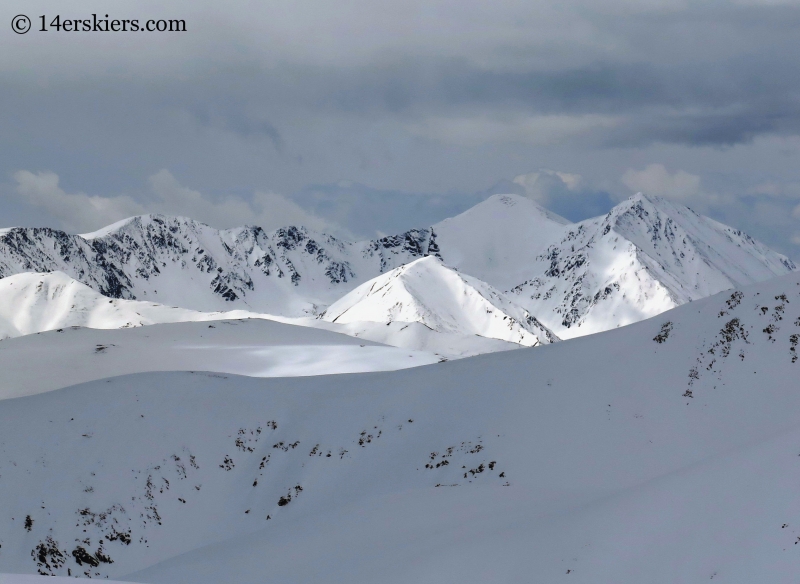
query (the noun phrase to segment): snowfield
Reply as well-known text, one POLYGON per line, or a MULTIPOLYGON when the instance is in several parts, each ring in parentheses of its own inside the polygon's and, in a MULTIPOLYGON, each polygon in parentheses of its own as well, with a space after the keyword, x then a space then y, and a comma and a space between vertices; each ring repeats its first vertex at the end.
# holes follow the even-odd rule
POLYGON ((112 578, 140 582, 459 582, 468 581, 537 582, 793 582, 800 562, 800 440, 797 348, 800 337, 800 274, 791 274, 687 304, 640 323, 564 342, 390 372, 264 379, 215 373, 153 372, 107 378, 0 403, 0 571, 112 578))
POLYGON ((323 330, 286 324, 260 319, 162 324, 124 330, 97 330, 74 327, 7 340, 0 343, 0 400, 44 392, 88 381, 133 373, 155 371, 209 371, 258 377, 293 377, 401 369, 440 362, 443 357, 431 353, 392 347, 323 330))

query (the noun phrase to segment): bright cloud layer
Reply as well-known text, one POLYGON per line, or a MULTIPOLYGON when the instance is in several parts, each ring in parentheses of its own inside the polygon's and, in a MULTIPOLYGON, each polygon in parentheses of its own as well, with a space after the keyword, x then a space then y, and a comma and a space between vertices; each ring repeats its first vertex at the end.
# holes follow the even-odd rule
POLYGON ((166 169, 162 169, 147 179, 155 200, 146 206, 126 195, 112 196, 88 195, 84 193, 68 193, 59 186, 59 175, 49 171, 35 173, 25 170, 16 171, 13 176, 16 182, 15 192, 18 198, 28 204, 43 210, 59 220, 65 230, 72 232, 89 232, 131 216, 152 213, 187 216, 220 228, 244 225, 257 225, 269 230, 290 225, 303 225, 313 229, 340 234, 344 232, 341 228, 306 211, 295 203, 275 193, 256 192, 250 201, 237 197, 213 199, 183 185, 166 169))

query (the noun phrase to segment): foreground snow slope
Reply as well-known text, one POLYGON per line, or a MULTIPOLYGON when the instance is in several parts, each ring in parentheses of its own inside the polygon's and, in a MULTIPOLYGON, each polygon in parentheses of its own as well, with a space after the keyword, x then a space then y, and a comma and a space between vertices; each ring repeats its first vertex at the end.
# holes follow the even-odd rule
POLYGON ((209 371, 258 377, 287 377, 391 370, 436 363, 442 358, 427 352, 387 346, 333 332, 260 319, 245 319, 165 324, 122 330, 96 330, 76 327, 0 341, 0 400, 48 391, 96 379, 148 371, 209 371))
POLYGON ((487 337, 528 346, 536 346, 556 342, 558 338, 526 311, 506 298, 502 293, 478 279, 463 275, 445 266, 436 257, 426 257, 404 265, 363 284, 330 306, 323 315, 326 321, 342 324, 364 322, 375 322, 388 325, 393 322, 420 323, 433 331, 487 337))
POLYGON ((755 582, 796 583, 800 506, 797 493, 800 471, 796 462, 800 432, 792 431, 749 447, 742 448, 597 500, 570 508, 530 504, 536 495, 519 487, 419 490, 383 496, 339 507, 315 517, 280 524, 281 535, 266 529, 192 552, 127 577, 140 582, 320 582, 444 583, 479 582, 679 583, 723 582, 749 584, 755 582))
POLYGON ((799 394, 795 389, 800 316, 800 277, 796 274, 686 305, 658 318, 601 334, 529 350, 512 351, 394 372, 282 379, 254 379, 216 374, 148 373, 100 380, 47 393, 0 402, 0 571, 105 576, 148 582, 460 582, 466 579, 514 582, 698 582, 716 578, 731 582, 790 582, 797 572, 800 530, 799 394))

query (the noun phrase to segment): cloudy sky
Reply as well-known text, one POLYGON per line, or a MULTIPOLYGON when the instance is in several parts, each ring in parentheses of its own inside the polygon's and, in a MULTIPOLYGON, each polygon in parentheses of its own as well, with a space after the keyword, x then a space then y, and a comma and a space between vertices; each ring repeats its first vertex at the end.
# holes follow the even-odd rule
POLYGON ((1 7, 0 54, 0 225, 51 225, 80 233, 133 214, 155 212, 188 215, 221 227, 251 222, 268 228, 293 222, 361 237, 432 223, 465 209, 494 192, 512 191, 527 195, 574 221, 601 213, 638 190, 663 195, 748 232, 800 260, 800 1, 577 0, 571 1, 316 0, 131 2, 7 0, 1 7), (39 32, 40 16, 83 19, 94 13, 120 19, 185 19, 187 33, 39 32), (32 17, 32 31, 15 35, 9 23, 20 12, 32 17))

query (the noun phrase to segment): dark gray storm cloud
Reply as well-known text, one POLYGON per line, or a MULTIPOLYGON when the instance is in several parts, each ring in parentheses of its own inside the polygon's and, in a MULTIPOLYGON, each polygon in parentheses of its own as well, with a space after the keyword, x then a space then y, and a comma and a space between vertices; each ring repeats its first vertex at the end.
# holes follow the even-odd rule
MULTIPOLYGON (((279 193, 310 212, 354 231, 373 232, 432 222, 468 206, 496 188, 520 189, 514 178, 544 169, 581 176, 580 188, 562 184, 544 172, 534 195, 571 220, 601 213, 642 183, 669 196, 673 179, 682 172, 697 178, 695 191, 680 198, 732 224, 747 223, 754 235, 771 239, 785 251, 800 251, 800 222, 792 215, 800 194, 788 186, 800 182, 800 25, 800 5, 793 2, 684 2, 669 0, 589 2, 439 2, 275 2, 266 5, 177 1, 169 4, 118 2, 114 17, 185 17, 189 30, 179 35, 130 36, 35 33, 0 36, 0 213, 14 220, 58 222, 55 212, 21 197, 14 177, 19 170, 55 173, 63 192, 100 197, 128 197, 145 209, 162 203, 149 178, 163 170, 213 203, 234 198, 253 206, 258 192, 279 193), (760 223, 773 215, 785 217, 776 236, 774 226, 760 223), (653 164, 663 165, 665 173, 648 172, 653 164)), ((44 0, 34 11, 63 15, 101 11, 84 3, 44 0)), ((8 19, 23 9, 10 3, 1 16, 8 19)), ((184 197, 184 214, 193 215, 192 197, 184 197)))

